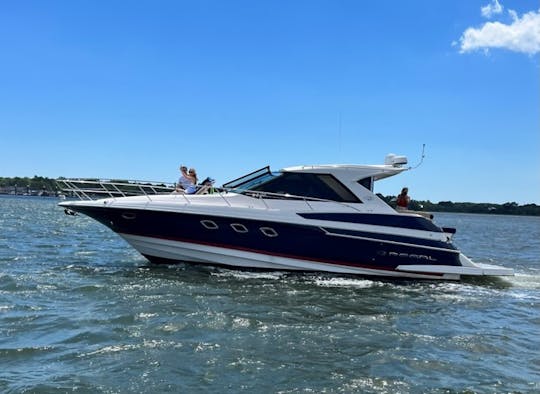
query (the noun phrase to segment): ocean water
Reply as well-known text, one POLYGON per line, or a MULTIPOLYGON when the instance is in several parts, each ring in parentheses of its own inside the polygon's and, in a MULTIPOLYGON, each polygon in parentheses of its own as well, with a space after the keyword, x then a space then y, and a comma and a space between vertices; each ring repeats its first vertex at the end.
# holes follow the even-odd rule
POLYGON ((515 268, 516 277, 458 282, 403 281, 397 282, 323 274, 297 274, 243 271, 187 265, 152 266, 110 230, 83 216, 66 216, 53 198, 0 197, 0 393, 163 393, 253 393, 540 393, 540 218, 457 214, 436 214, 436 223, 458 228, 455 243, 473 260, 515 268))

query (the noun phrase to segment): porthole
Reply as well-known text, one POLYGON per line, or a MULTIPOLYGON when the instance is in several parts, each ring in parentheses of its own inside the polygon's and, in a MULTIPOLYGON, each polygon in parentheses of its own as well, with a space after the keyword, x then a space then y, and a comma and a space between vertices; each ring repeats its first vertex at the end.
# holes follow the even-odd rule
POLYGON ((210 220, 203 220, 199 222, 207 229, 212 230, 218 229, 218 226, 214 221, 210 220))
POLYGON ((260 230, 263 234, 269 237, 277 237, 278 235, 278 234, 273 228, 267 227, 261 227, 260 230))
POLYGON ((124 219, 128 220, 132 220, 136 218, 136 214, 131 212, 125 212, 121 215, 124 219))
POLYGON ((230 224, 231 228, 235 231, 239 233, 247 233, 248 231, 248 230, 245 225, 238 223, 234 223, 230 224))

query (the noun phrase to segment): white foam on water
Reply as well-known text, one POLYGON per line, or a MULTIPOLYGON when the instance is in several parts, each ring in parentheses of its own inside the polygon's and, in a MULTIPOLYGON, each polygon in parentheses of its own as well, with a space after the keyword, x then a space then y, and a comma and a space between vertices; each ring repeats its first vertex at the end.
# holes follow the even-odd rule
POLYGON ((335 278, 318 278, 314 281, 316 285, 324 287, 339 287, 368 288, 380 286, 381 283, 365 279, 341 278, 337 277, 335 278))
POLYGON ((194 350, 197 352, 209 351, 216 350, 220 349, 220 344, 216 343, 201 342, 197 344, 194 350))
POLYGON ((230 277, 245 280, 260 279, 277 280, 282 279, 285 274, 281 272, 255 272, 243 271, 223 270, 225 271, 213 272, 211 274, 212 276, 223 277, 230 277))
POLYGON ((183 346, 182 344, 173 341, 157 340, 145 340, 141 343, 137 344, 128 344, 112 345, 103 347, 94 351, 82 354, 79 357, 91 356, 95 355, 106 354, 128 351, 143 349, 150 349, 173 348, 179 348, 183 346))
POLYGON ((182 323, 168 323, 160 327, 161 330, 165 332, 172 333, 177 332, 186 328, 188 324, 184 322, 182 323))
POLYGON ((250 322, 249 319, 239 317, 235 317, 232 322, 233 328, 247 328, 250 326, 250 322))
POLYGON ((516 273, 514 277, 510 277, 507 279, 513 286, 518 287, 524 289, 540 289, 540 275, 536 275, 516 273))
POLYGON ((158 314, 156 313, 139 313, 137 316, 137 318, 142 320, 145 319, 150 319, 150 318, 158 316, 158 314))

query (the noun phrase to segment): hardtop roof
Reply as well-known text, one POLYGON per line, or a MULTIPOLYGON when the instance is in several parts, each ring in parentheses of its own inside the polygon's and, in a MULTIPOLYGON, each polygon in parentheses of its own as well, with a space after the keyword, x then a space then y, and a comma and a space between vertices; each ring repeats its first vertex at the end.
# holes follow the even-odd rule
POLYGON ((345 164, 327 164, 325 165, 308 165, 287 167, 280 170, 282 172, 308 173, 327 174, 331 174, 339 178, 362 179, 368 177, 372 177, 376 180, 392 176, 401 173, 409 168, 399 167, 391 165, 367 165, 345 164))

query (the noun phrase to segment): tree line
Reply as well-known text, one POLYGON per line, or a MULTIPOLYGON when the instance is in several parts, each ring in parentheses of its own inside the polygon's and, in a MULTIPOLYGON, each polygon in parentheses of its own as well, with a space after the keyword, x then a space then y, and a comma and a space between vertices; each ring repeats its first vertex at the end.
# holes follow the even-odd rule
MULTIPOLYGON (((441 201, 437 203, 429 201, 415 200, 411 200, 409 207, 410 210, 432 212, 445 212, 468 213, 484 214, 515 215, 540 216, 540 205, 532 204, 528 204, 520 205, 515 202, 507 202, 502 204, 490 203, 457 202, 447 201, 441 201)), ((395 207, 396 196, 387 196, 377 195, 391 206, 395 207)))
POLYGON ((54 179, 38 176, 34 176, 33 178, 27 177, 12 177, 8 178, 4 177, 0 177, 0 188, 5 190, 9 188, 12 189, 16 188, 22 191, 27 189, 34 190, 44 190, 48 192, 55 192, 59 190, 59 188, 54 179))

